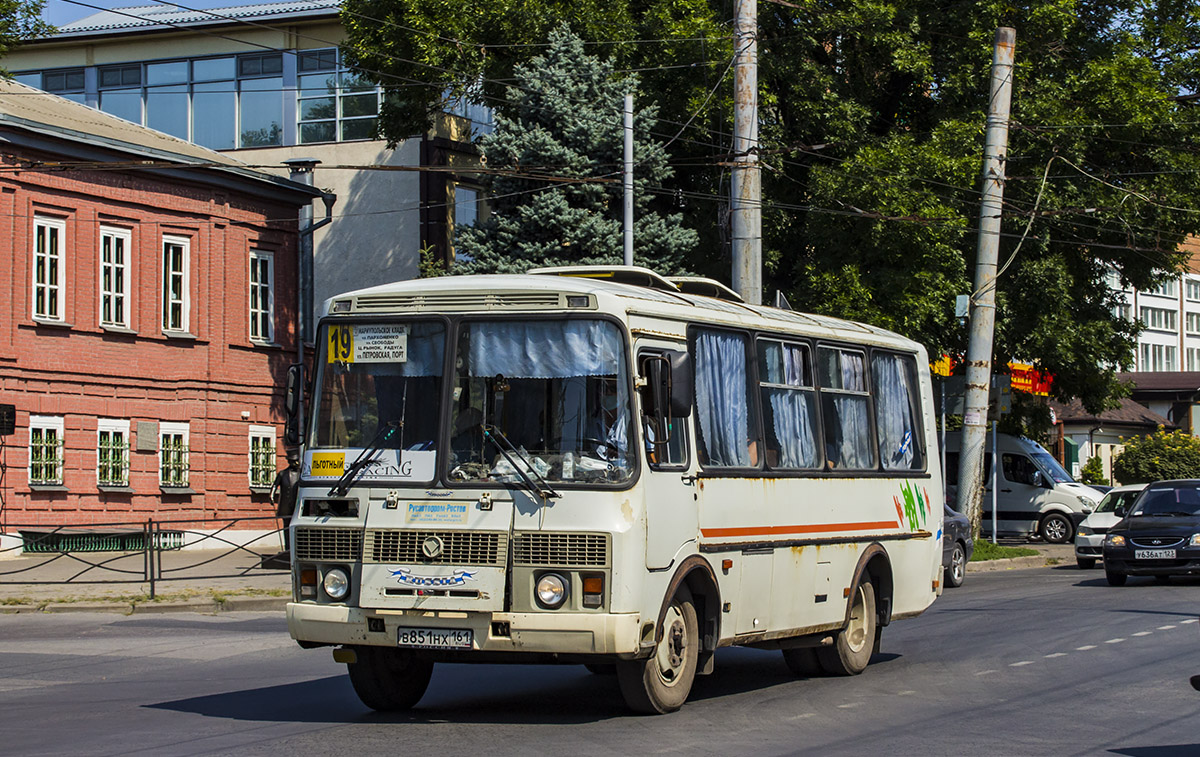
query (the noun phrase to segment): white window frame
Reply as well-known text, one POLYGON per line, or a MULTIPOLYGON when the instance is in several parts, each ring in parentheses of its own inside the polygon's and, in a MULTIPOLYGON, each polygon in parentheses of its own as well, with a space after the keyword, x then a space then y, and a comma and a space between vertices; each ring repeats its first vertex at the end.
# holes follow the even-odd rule
POLYGON ((27 475, 30 486, 59 486, 63 485, 64 455, 64 418, 60 416, 49 416, 31 415, 29 421, 29 434, 27 475), (53 463, 55 475, 48 478, 44 476, 34 477, 34 434, 35 430, 43 432, 51 431, 55 433, 55 444, 57 448, 57 456, 53 463))
POLYGON ((1177 311, 1164 308, 1141 306, 1139 310, 1143 326, 1148 329, 1175 332, 1177 328, 1177 311))
POLYGON ((250 425, 248 432, 248 485, 253 489, 269 488, 274 481, 276 450, 276 430, 274 426, 250 425), (255 476, 256 455, 255 440, 261 441, 266 440, 266 448, 270 450, 269 464, 263 467, 267 472, 264 479, 256 481, 255 476))
POLYGON ((130 328, 130 319, 129 294, 130 290, 129 279, 131 268, 129 261, 132 247, 132 234, 129 229, 107 226, 100 226, 100 245, 98 251, 99 267, 99 324, 103 326, 130 328), (111 298, 113 311, 120 303, 121 317, 106 317, 105 302, 111 298), (114 241, 110 248, 114 252, 114 261, 106 262, 104 254, 106 238, 114 241), (122 261, 118 264, 115 260, 118 241, 122 249, 122 261), (111 269, 111 275, 108 287, 105 283, 106 269, 111 269), (120 288, 116 287, 119 272, 120 288))
POLYGON ((161 247, 162 271, 161 293, 162 305, 162 328, 165 333, 188 333, 190 326, 190 254, 191 238, 183 236, 163 235, 161 247), (170 267, 169 246, 182 246, 182 271, 176 271, 170 267), (181 298, 175 299, 171 297, 172 284, 176 276, 181 277, 181 298), (181 311, 180 324, 174 325, 171 320, 171 307, 178 304, 181 311))
POLYGON ((169 488, 181 488, 190 486, 190 424, 174 422, 160 422, 158 434, 158 477, 160 487, 169 488), (183 483, 163 480, 164 437, 181 437, 183 450, 183 483))
POLYGON ((1200 280, 1188 278, 1189 279, 1185 279, 1185 299, 1189 301, 1200 301, 1200 280))
POLYGON ((130 421, 126 419, 109 419, 99 418, 97 422, 97 464, 96 468, 97 480, 97 485, 103 487, 127 487, 129 483, 129 447, 130 421), (116 481, 105 481, 101 475, 103 460, 102 456, 104 448, 103 437, 107 433, 111 441, 114 435, 121 440, 124 450, 120 465, 119 477, 116 481))
POLYGON ((31 311, 33 319, 41 321, 56 322, 65 322, 64 246, 66 238, 66 224, 65 219, 34 215, 31 257, 32 265, 30 272, 31 292, 31 311), (52 254, 49 248, 40 252, 38 242, 44 229, 48 241, 51 234, 57 241, 52 254), (44 264, 44 277, 39 281, 38 270, 39 261, 44 264), (44 294, 40 311, 38 296, 40 290, 44 294), (52 270, 54 275, 50 276, 52 270))
POLYGON ((1185 329, 1187 334, 1200 334, 1200 312, 1185 312, 1185 329))
POLYGON ((251 341, 270 344, 274 342, 274 308, 275 300, 274 291, 275 269, 273 252, 255 249, 250 251, 248 280, 249 288, 248 295, 249 333, 251 341), (265 285, 256 278, 264 263, 267 270, 267 280, 265 285), (266 333, 257 333, 260 329, 263 315, 267 316, 266 333), (264 294, 267 301, 264 308, 262 302, 264 294))
POLYGON ((1192 372, 1200 371, 1200 348, 1192 347, 1186 347, 1186 353, 1187 371, 1192 372))

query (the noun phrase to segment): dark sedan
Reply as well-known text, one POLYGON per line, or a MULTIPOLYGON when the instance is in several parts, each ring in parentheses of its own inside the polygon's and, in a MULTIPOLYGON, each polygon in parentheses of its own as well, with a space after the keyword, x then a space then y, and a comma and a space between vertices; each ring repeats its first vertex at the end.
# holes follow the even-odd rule
POLYGON ((958 588, 965 580, 966 566, 973 552, 973 541, 968 519, 944 504, 943 547, 943 562, 945 582, 946 586, 958 588))
POLYGON ((1200 574, 1200 480, 1176 480, 1151 483, 1133 503, 1127 513, 1116 512, 1124 518, 1108 531, 1103 546, 1103 557, 1108 583, 1115 586, 1125 585, 1128 576, 1148 575, 1165 584, 1171 575, 1200 574))

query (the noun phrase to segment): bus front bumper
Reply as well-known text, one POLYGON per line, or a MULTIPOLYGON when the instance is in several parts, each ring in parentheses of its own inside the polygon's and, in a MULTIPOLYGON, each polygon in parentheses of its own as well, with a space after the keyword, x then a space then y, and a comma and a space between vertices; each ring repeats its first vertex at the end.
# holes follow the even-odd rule
POLYGON ((459 612, 412 610, 371 610, 346 606, 291 602, 286 609, 289 633, 297 641, 310 644, 397 646, 400 628, 471 630, 472 636, 471 649, 462 652, 582 654, 633 656, 639 652, 640 616, 636 614, 459 612))

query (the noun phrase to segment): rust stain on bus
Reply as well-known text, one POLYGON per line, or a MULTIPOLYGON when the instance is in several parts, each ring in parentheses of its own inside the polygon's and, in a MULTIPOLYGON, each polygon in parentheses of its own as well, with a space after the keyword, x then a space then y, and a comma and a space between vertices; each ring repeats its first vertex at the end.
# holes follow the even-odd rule
POLYGON ((874 522, 864 522, 790 525, 784 526, 761 526, 707 529, 701 529, 702 536, 707 537, 768 536, 775 535, 819 533, 826 533, 846 531, 862 531, 896 529, 900 526, 896 521, 878 521, 874 522))

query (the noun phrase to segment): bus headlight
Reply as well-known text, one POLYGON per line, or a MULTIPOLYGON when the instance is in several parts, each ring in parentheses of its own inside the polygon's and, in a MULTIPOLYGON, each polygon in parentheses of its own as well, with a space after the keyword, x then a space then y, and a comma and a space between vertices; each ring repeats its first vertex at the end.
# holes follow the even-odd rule
POLYGON ((322 584, 323 589, 327 596, 334 600, 340 600, 345 598, 349 591, 350 582, 348 576, 344 570, 337 568, 333 568, 325 572, 322 584))
POLYGON ((540 577, 536 586, 536 595, 540 604, 549 609, 556 609, 564 603, 567 595, 567 584, 564 577, 555 573, 547 573, 540 577))

